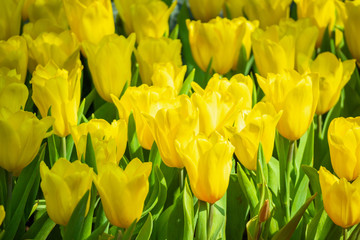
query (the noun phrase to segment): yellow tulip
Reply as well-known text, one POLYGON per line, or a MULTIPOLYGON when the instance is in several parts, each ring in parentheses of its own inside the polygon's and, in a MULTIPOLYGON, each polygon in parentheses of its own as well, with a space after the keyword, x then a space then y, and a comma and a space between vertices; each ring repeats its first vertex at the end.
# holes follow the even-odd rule
POLYGON ((214 203, 224 196, 228 186, 230 174, 232 166, 232 157, 234 152, 234 148, 230 142, 225 140, 219 133, 215 132, 208 137, 200 134, 191 138, 184 138, 175 140, 175 146, 178 153, 184 164, 189 177, 192 191, 199 200, 205 201, 210 203, 214 203))
POLYGON ((0 109, 5 108, 11 112, 15 112, 21 109, 24 109, 28 96, 28 90, 25 84, 21 82, 20 75, 16 73, 16 69, 10 70, 3 67, 0 70, 0 109))
POLYGON ((297 72, 293 70, 290 70, 280 74, 268 74, 267 79, 257 75, 258 83, 265 94, 266 100, 273 104, 277 112, 283 111, 282 115, 278 123, 277 128, 281 135, 290 140, 297 140, 305 133, 312 122, 318 100, 319 92, 319 83, 318 76, 313 74, 305 74, 301 75, 297 72))
POLYGON ((137 222, 140 218, 144 207, 144 202, 149 190, 149 184, 148 180, 152 167, 152 163, 150 162, 142 163, 139 159, 135 158, 128 164, 125 170, 123 170, 118 166, 114 164, 105 164, 101 170, 100 168, 98 175, 94 177, 94 182, 99 193, 106 216, 112 225, 123 228, 127 228, 136 220, 137 222))
POLYGON ((0 205, 0 226, 5 218, 5 214, 6 216, 4 206, 2 205, 0 205))
POLYGON ((53 61, 61 68, 64 68, 69 71, 71 71, 71 67, 73 67, 78 60, 80 55, 79 47, 79 43, 75 35, 69 31, 65 31, 59 34, 50 32, 44 32, 34 39, 30 35, 24 34, 24 36, 27 41, 29 52, 29 61, 28 70, 32 73, 39 64, 43 66, 47 65, 51 59, 53 61))
POLYGON ((21 16, 23 6, 24 4, 24 0, 2 0, 4 1, 0 1, 0 30, 1 28, 0 35, 0 40, 6 40, 13 36, 18 35, 19 35, 20 31, 21 22, 22 14, 21 16))
POLYGON ((246 3, 246 1, 244 0, 225 0, 224 5, 223 12, 226 17, 234 18, 244 16, 244 7, 246 3), (228 17, 228 12, 231 15, 229 16, 228 17))
POLYGON ((87 134, 90 134, 93 147, 97 164, 97 166, 102 165, 105 163, 110 162, 117 164, 119 163, 125 151, 127 143, 127 125, 125 120, 114 120, 110 125, 106 120, 102 119, 91 119, 89 122, 80 124, 80 125, 71 127, 71 134, 74 140, 75 146, 76 146, 78 159, 85 158, 86 147, 87 143, 87 134))
POLYGON ((138 87, 129 87, 124 94, 120 100, 112 95, 112 99, 118 110, 120 118, 128 121, 131 110, 132 111, 136 126, 136 131, 138 139, 142 147, 146 149, 150 150, 154 141, 154 137, 153 136, 150 128, 144 115, 148 114, 153 118, 159 110, 163 108, 169 108, 176 104, 175 99, 175 92, 170 88, 161 88, 153 86, 150 87, 145 84, 138 87))
POLYGON ((150 128, 153 133, 154 138, 159 150, 162 159, 165 164, 170 167, 183 168, 184 165, 175 149, 175 140, 179 135, 183 136, 198 132, 198 117, 197 113, 193 107, 189 97, 186 95, 182 95, 177 98, 177 101, 180 103, 172 108, 166 109, 160 109, 156 114, 154 118, 149 115, 145 115, 149 124, 150 128))
POLYGON ((54 120, 50 117, 46 117, 40 120, 32 113, 20 110, 13 113, 4 109, 0 109, 0 166, 10 172, 17 176, 21 173, 22 169, 26 167, 35 157, 39 150, 42 141, 46 136, 46 132, 51 126, 54 120))
MULTIPOLYGON (((78 203, 87 191, 91 189, 93 177, 93 173, 92 168, 78 160, 71 162, 63 158, 58 159, 50 170, 43 161, 40 165, 41 184, 41 188, 44 194, 47 212, 49 216, 55 223, 66 226, 74 210, 78 203)), ((90 193, 87 203, 85 215, 86 215, 89 209, 90 193)))
POLYGON ((154 63, 166 63, 170 62, 179 67, 182 66, 181 53, 181 43, 179 39, 174 40, 166 38, 157 38, 159 39, 151 38, 147 38, 140 42, 137 49, 135 50, 135 54, 137 61, 139 65, 139 70, 142 82, 149 85, 152 85, 151 78, 154 72, 154 63))
POLYGON ((274 25, 279 23, 281 19, 285 18, 289 18, 291 0, 254 0, 250 1, 246 1, 244 8, 244 12, 249 20, 260 20, 260 27, 264 29, 269 26, 274 25))
POLYGON ((260 141, 261 142, 266 162, 270 161, 273 151, 275 135, 276 126, 281 116, 281 112, 277 113, 274 107, 271 103, 267 102, 258 102, 251 111, 245 118, 245 126, 241 126, 240 131, 236 131, 230 139, 231 143, 235 146, 235 153, 240 162, 249 170, 256 170, 257 166, 257 154, 260 141))
POLYGON ((93 82, 97 91, 102 98, 108 102, 112 102, 110 94, 114 94, 118 98, 119 98, 125 84, 128 83, 130 86, 131 76, 131 57, 134 47, 135 41, 135 37, 134 33, 127 38, 113 34, 104 37, 98 44, 94 44, 85 40, 82 45, 88 60, 88 64, 92 75, 93 82))
POLYGON ((339 59, 333 54, 329 52, 325 52, 318 55, 314 62, 310 66, 310 71, 319 74, 319 101, 316 110, 316 114, 323 114, 327 112, 336 104, 339 99, 340 95, 342 89, 350 79, 353 72, 355 68, 355 60, 347 60, 343 62, 339 59))
POLYGON ((160 38, 164 36, 168 36, 169 32, 169 18, 176 5, 177 1, 175 0, 169 8, 166 3, 162 1, 152 1, 141 3, 136 4, 132 4, 130 8, 131 19, 134 31, 136 34, 138 43, 147 37, 160 38))
POLYGON ((219 15, 223 6, 225 0, 189 0, 190 8, 191 12, 195 19, 202 20, 200 21, 206 22, 213 18, 214 18, 219 15))
POLYGON ((201 23, 201 21, 193 21, 187 20, 186 22, 189 33, 189 40, 193 57, 199 67, 206 72, 211 61, 211 70, 213 69, 216 73, 223 74, 227 73, 234 65, 238 59, 243 37, 244 37, 246 26, 246 18, 236 18, 231 20, 224 18, 216 17, 218 18, 214 19, 207 23, 201 23))
POLYGON ((335 24, 336 17, 335 9, 335 0, 295 0, 297 8, 297 13, 298 19, 305 18, 310 18, 319 30, 319 34, 317 40, 316 46, 320 48, 322 41, 327 26, 330 34, 333 29, 335 24))
POLYGON ((315 48, 316 41, 318 34, 317 28, 312 24, 310 19, 301 19, 295 22, 294 20, 290 19, 279 22, 281 23, 270 27, 265 31, 257 28, 252 35, 252 44, 255 61, 261 75, 266 77, 267 73, 279 73, 284 70, 290 70, 295 68, 298 71, 302 72, 304 68, 306 68, 312 57, 313 52, 315 48))
POLYGON ((81 95, 80 83, 82 67, 80 60, 79 60, 70 73, 64 69, 60 69, 52 60, 44 67, 39 65, 34 72, 32 80, 31 80, 33 91, 32 99, 43 117, 47 116, 50 106, 51 108, 51 114, 55 119, 54 126, 54 133, 61 137, 67 136, 70 132, 70 126, 77 125, 77 121, 78 119, 77 114, 80 102, 80 93, 81 95))
POLYGON ((21 74, 21 82, 24 83, 27 74, 28 56, 28 50, 26 42, 24 38, 20 36, 15 36, 13 37, 12 37, 6 41, 1 41, 0 39, 0 56, 2 56, 0 59, 0 66, 2 67, 6 67, 9 69, 16 69, 17 74, 21 74))
POLYGON ((63 0, 65 11, 71 30, 75 33, 78 38, 80 42, 86 40, 96 44, 105 36, 111 34, 115 33, 115 28, 111 0, 85 0, 87 1, 79 0, 63 0))
POLYGON ((174 89, 176 93, 179 93, 182 87, 187 68, 187 66, 186 65, 179 67, 175 65, 175 64, 171 62, 166 62, 168 63, 155 63, 153 66, 153 74, 151 78, 151 80, 154 86, 163 87, 170 87, 174 89))
POLYGON ((353 58, 355 58, 359 65, 360 59, 360 46, 358 43, 358 35, 359 29, 358 27, 360 23, 360 0, 355 0, 357 1, 346 1, 345 3, 346 15, 347 15, 345 20, 344 21, 344 29, 345 37, 348 49, 349 49, 351 54, 352 54, 353 58))
POLYGON ((354 180, 360 176, 360 157, 357 150, 360 144, 360 116, 355 118, 337 118, 333 120, 330 124, 328 131, 328 140, 332 165, 335 172, 340 178, 345 178, 349 181, 354 180))
POLYGON ((347 228, 360 223, 360 210, 359 206, 360 196, 360 179, 358 178, 352 183, 348 182, 345 178, 338 178, 332 174, 326 169, 324 167, 320 167, 319 173, 319 177, 325 211, 326 211, 328 215, 335 224, 343 228, 347 228))

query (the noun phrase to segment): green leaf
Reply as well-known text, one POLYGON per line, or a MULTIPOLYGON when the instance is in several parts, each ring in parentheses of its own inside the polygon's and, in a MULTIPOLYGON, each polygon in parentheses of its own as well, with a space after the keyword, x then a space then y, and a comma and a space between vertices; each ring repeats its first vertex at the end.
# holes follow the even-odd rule
POLYGON ((194 213, 193 202, 193 198, 189 185, 187 181, 185 181, 185 184, 182 195, 183 203, 184 224, 184 230, 183 239, 189 239, 193 238, 194 234, 194 213))
POLYGON ((93 219, 95 208, 96 201, 97 197, 97 190, 94 183, 92 183, 91 193, 90 198, 90 204, 89 209, 84 221, 82 234, 81 239, 84 239, 90 236, 92 231, 93 219))
POLYGON ((146 221, 142 227, 139 233, 136 238, 138 240, 149 240, 152 233, 153 225, 153 221, 151 213, 149 213, 146 221))
POLYGON ((323 206, 321 198, 321 188, 319 180, 319 175, 317 171, 317 170, 310 166, 303 165, 301 166, 303 170, 308 177, 310 182, 310 187, 312 191, 313 194, 316 193, 318 194, 315 199, 315 205, 317 209, 321 208, 323 206))
POLYGON ((246 174, 242 168, 242 167, 238 162, 237 167, 237 173, 238 179, 241 189, 249 203, 250 207, 250 211, 254 211, 257 205, 258 205, 258 201, 257 192, 255 187, 246 174))
POLYGON ((276 197, 277 197, 279 190, 280 183, 279 178, 280 174, 279 169, 279 161, 273 157, 272 157, 269 162, 268 165, 268 181, 269 179, 268 185, 271 190, 276 197))
POLYGON ((132 76, 131 83, 130 87, 131 86, 137 86, 138 82, 139 74, 139 67, 137 63, 135 65, 135 71, 132 76))
POLYGON ((66 227, 65 226, 64 240, 74 240, 81 239, 81 237, 83 230, 85 217, 86 207, 89 197, 89 190, 88 190, 81 199, 74 210, 66 227))
POLYGON ((191 83, 193 82, 195 74, 195 69, 193 69, 187 77, 183 84, 183 85, 180 91, 179 95, 184 94, 188 94, 191 88, 191 83))
MULTIPOLYGON (((170 39, 174 39, 173 40, 178 38, 179 32, 179 24, 176 24, 176 25, 172 31, 169 36, 170 39)), ((168 1, 171 2, 171 0, 168 1)))
POLYGON ((208 219, 208 203, 201 200, 198 200, 199 209, 198 214, 198 218, 196 228, 196 239, 208 239, 207 233, 208 219))
POLYGON ((208 238, 212 240, 217 240, 215 239, 221 238, 221 239, 225 238, 225 234, 226 212, 227 194, 225 193, 223 197, 212 205, 211 207, 210 205, 210 211, 212 211, 212 216, 211 217, 211 213, 210 212, 210 217, 209 221, 210 221, 212 221, 209 234, 208 233, 208 238))
POLYGON ((132 237, 136 226, 137 224, 136 220, 129 226, 128 230, 127 228, 126 230, 121 238, 121 240, 131 240, 132 237))
POLYGON ((0 168, 0 205, 5 205, 5 204, 7 197, 7 184, 6 171, 2 168, 0 168))
POLYGON ((48 236, 55 226, 56 225, 49 217, 47 213, 48 212, 46 212, 42 214, 42 216, 33 223, 32 224, 28 231, 24 234, 22 238, 25 239, 32 239, 43 240, 47 239, 48 236))
POLYGON ((98 108, 96 110, 94 113, 95 117, 99 119, 104 119, 109 122, 112 122, 116 117, 117 110, 114 104, 109 102, 106 102, 98 108))
POLYGON ((312 201, 316 196, 316 194, 314 194, 314 195, 307 199, 307 200, 305 203, 297 212, 285 226, 281 228, 277 234, 276 233, 272 239, 272 240, 276 240, 290 239, 297 226, 305 212, 308 207, 312 201))
POLYGON ((324 209, 322 208, 318 210, 314 217, 311 220, 307 227, 306 235, 306 239, 323 240, 327 239, 328 234, 332 228, 334 228, 335 224, 332 221, 328 216, 324 209))
POLYGON ((132 111, 129 116, 128 127, 128 143, 129 151, 131 159, 138 158, 143 162, 144 162, 144 157, 142 148, 138 140, 136 129, 135 121, 133 115, 132 111))
POLYGON ((257 215, 250 219, 246 225, 247 234, 248 238, 248 240, 255 240, 257 235, 259 234, 260 228, 260 224, 258 219, 258 215, 257 215))
POLYGON ((97 166, 96 162, 95 153, 94 151, 92 142, 90 133, 88 133, 87 136, 86 147, 85 158, 85 162, 89 167, 93 168, 93 170, 97 175, 97 166))
POLYGON ((260 142, 259 145, 257 155, 257 171, 256 169, 257 184, 267 184, 268 180, 268 174, 267 163, 264 154, 263 150, 262 145, 260 142))
POLYGON ((50 167, 52 167, 59 157, 59 154, 57 150, 56 141, 56 140, 54 139, 59 138, 53 134, 47 138, 48 146, 49 158, 50 162, 50 167))
POLYGON ((109 222, 107 221, 103 223, 99 227, 95 229, 87 239, 88 240, 98 240, 100 235, 103 234, 106 229, 109 225, 109 222))

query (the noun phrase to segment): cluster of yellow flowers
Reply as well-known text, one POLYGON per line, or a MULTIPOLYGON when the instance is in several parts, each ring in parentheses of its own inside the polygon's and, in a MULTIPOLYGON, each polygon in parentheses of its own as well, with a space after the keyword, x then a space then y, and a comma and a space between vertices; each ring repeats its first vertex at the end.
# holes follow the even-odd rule
MULTIPOLYGON (((66 227, 77 204, 94 183, 106 215, 112 225, 125 229, 141 218, 145 201, 149 191, 149 177, 153 169, 153 163, 133 158, 123 170, 120 163, 127 151, 130 121, 135 120, 137 140, 143 149, 150 151, 155 143, 163 163, 170 168, 186 169, 192 192, 198 200, 214 204, 226 194, 235 158, 249 171, 256 171, 259 163, 258 149, 261 144, 266 163, 273 157, 274 143, 277 133, 295 144, 308 130, 316 114, 320 118, 335 106, 360 60, 360 45, 356 39, 360 24, 360 1, 314 0, 254 0, 250 1, 228 0, 189 0, 191 14, 196 20, 187 19, 182 23, 187 31, 186 39, 198 71, 209 76, 204 85, 199 81, 184 84, 184 79, 192 70, 183 57, 185 42, 169 37, 169 19, 177 4, 176 0, 169 5, 160 0, 114 0, 126 36, 116 34, 111 0, 1 0, 0 8, 0 167, 17 177, 31 163, 38 153, 43 140, 54 134, 63 140, 71 138, 76 148, 76 161, 66 160, 66 150, 53 165, 45 161, 40 163, 41 188, 49 217, 56 223, 66 227), (110 122, 92 117, 89 121, 79 110, 83 95, 85 70, 89 70, 94 87, 101 98, 116 107, 118 116, 110 122), (324 42, 328 40, 333 31, 335 34, 333 48, 346 44, 354 59, 341 61, 334 53, 320 50, 324 42), (90 135, 97 168, 91 168, 85 162, 90 135), (239 64, 255 62, 251 76, 239 73, 239 64), (290 18, 290 4, 297 4, 297 20, 290 18), (132 80, 140 76, 141 84, 132 80)), ((324 208, 334 223, 344 228, 360 223, 360 162, 359 158, 360 118, 335 118, 329 126, 328 141, 332 166, 338 178, 321 166, 319 172, 324 208)), ((5 216, 4 208, 0 206, 0 224, 5 216)), ((85 213, 91 205, 89 196, 85 213)))

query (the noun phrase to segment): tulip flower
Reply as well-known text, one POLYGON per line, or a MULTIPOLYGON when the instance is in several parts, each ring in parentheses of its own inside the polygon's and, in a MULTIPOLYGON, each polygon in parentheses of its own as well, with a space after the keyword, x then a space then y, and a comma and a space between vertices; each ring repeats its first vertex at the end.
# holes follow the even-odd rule
POLYGON ((273 104, 277 112, 283 111, 282 115, 278 123, 277 128, 280 134, 284 137, 290 140, 297 140, 306 132, 312 121, 314 116, 318 100, 319 92, 319 83, 318 76, 313 74, 305 74, 301 75, 297 72, 293 70, 289 70, 279 74, 268 74, 267 79, 257 75, 258 82, 265 95, 266 99, 273 104))
POLYGON ((360 46, 358 43, 358 35, 359 29, 358 27, 360 23, 360 1, 356 0, 358 1, 346 1, 345 4, 346 13, 347 17, 344 21, 344 29, 345 37, 348 49, 349 49, 352 56, 357 60, 357 61, 359 65, 360 59, 360 46))
POLYGON ((50 106, 51 108, 51 114, 55 119, 54 126, 54 133, 61 137, 67 136, 70 132, 70 126, 77 125, 77 121, 78 119, 77 114, 80 103, 80 93, 81 95, 80 83, 82 67, 80 59, 70 72, 64 69, 60 69, 52 60, 44 67, 39 65, 34 72, 32 80, 31 80, 33 91, 32 99, 43 117, 47 116, 50 106))
POLYGON ((179 39, 174 40, 166 38, 161 38, 157 39, 153 38, 147 38, 139 43, 138 47, 135 51, 135 55, 139 66, 139 70, 142 82, 149 85, 152 85, 151 78, 154 72, 153 68, 155 63, 166 63, 170 62, 179 67, 182 65, 181 54, 181 43, 179 39))
POLYGON ((244 16, 244 7, 246 3, 246 1, 242 0, 225 0, 224 5, 223 11, 224 15, 225 16, 229 18, 234 18, 244 16), (230 14, 230 16, 227 15, 230 14))
POLYGON ((114 120, 110 125, 106 120, 102 119, 91 119, 89 122, 80 124, 80 125, 71 127, 71 134, 74 140, 75 146, 76 146, 78 159, 85 158, 86 147, 87 143, 87 134, 90 134, 93 147, 95 154, 95 158, 98 166, 108 162, 112 162, 118 164, 124 153, 127 143, 127 126, 125 120, 114 120))
POLYGON ((207 23, 202 23, 199 21, 193 21, 187 20, 186 22, 189 33, 189 40, 193 57, 199 67, 205 72, 206 72, 211 61, 211 70, 213 69, 216 73, 223 74, 227 73, 233 66, 238 59, 243 37, 244 37, 246 25, 246 18, 236 18, 231 20, 224 18, 216 17, 218 18, 214 19, 207 23))
POLYGON ((130 86, 131 76, 131 57, 134 47, 135 41, 135 37, 134 33, 127 38, 113 34, 104 37, 98 44, 94 44, 85 40, 82 45, 88 60, 88 64, 90 69, 95 87, 100 96, 105 100, 109 102, 112 102, 110 95, 113 94, 118 98, 119 98, 125 84, 128 83, 130 86))
MULTIPOLYGON (((43 161, 40 165, 41 184, 41 188, 45 198, 47 212, 49 216, 55 223, 66 226, 74 210, 78 203, 87 191, 91 189, 93 176, 92 168, 78 160, 71 162, 63 158, 59 158, 55 163, 50 170, 43 161)), ((85 214, 86 215, 89 209, 90 197, 89 193, 85 214)))
POLYGON ((332 165, 334 170, 338 177, 345 178, 349 181, 353 181, 360 176, 360 156, 358 156, 357 148, 360 146, 360 116, 355 118, 337 118, 333 120, 330 124, 328 131, 328 140, 332 165))
POLYGON ((0 40, 6 40, 13 36, 18 35, 19 35, 20 31, 21 21, 21 17, 22 9, 24 4, 24 0, 3 0, 5 1, 0 1, 0 24, 1 28, 0 35, 0 40))
POLYGON ((192 191, 199 200, 205 201, 210 203, 214 203, 224 196, 229 183, 230 174, 232 166, 232 157, 234 152, 234 148, 230 142, 225 140, 219 133, 215 132, 208 137, 201 134, 188 139, 188 137, 175 140, 175 146, 178 153, 184 164, 189 177, 192 191))
POLYGON ((154 138, 151 131, 146 119, 143 115, 146 114, 150 115, 151 117, 155 117, 156 113, 163 108, 169 108, 176 104, 175 99, 175 93, 171 87, 161 88, 153 86, 150 87, 145 84, 138 87, 129 87, 124 94, 120 100, 113 95, 112 96, 113 101, 117 108, 119 113, 120 118, 128 121, 131 110, 135 120, 137 136, 140 143, 143 148, 150 150, 154 141, 154 138))
POLYGON ((54 120, 50 117, 46 117, 40 120, 32 113, 20 110, 13 113, 3 108, 0 111, 0 166, 10 172, 17 176, 21 173, 22 169, 32 162, 39 150, 42 141, 47 135, 47 131, 51 126, 54 120))
POLYGON ((327 112, 336 104, 340 97, 340 94, 342 89, 350 79, 353 72, 355 68, 355 60, 347 60, 343 62, 339 59, 333 54, 329 52, 325 52, 318 55, 314 62, 310 66, 310 71, 319 74, 319 99, 316 110, 316 114, 323 114, 327 112))
POLYGON ((16 36, 12 37, 6 41, 1 41, 0 39, 0 56, 2 56, 0 59, 0 65, 1 67, 5 67, 11 70, 12 69, 16 69, 17 74, 21 74, 21 82, 24 83, 27 74, 28 56, 28 51, 26 42, 24 38, 20 36, 16 36))
POLYGON ((147 37, 160 38, 164 36, 168 36, 169 32, 169 19, 170 15, 173 11, 176 5, 177 1, 174 0, 169 8, 166 3, 162 1, 150 1, 131 5, 130 10, 131 19, 134 31, 136 34, 138 43, 147 37))
POLYGON ((251 1, 245 1, 244 10, 245 15, 247 16, 249 20, 259 20, 261 29, 264 29, 269 26, 274 25, 279 23, 281 19, 289 17, 291 0, 253 0, 251 1))
POLYGON ((321 47, 322 40, 327 27, 330 34, 334 27, 336 18, 335 7, 335 0, 295 0, 297 8, 297 15, 298 19, 305 18, 310 18, 317 27, 319 29, 319 33, 316 45, 317 47, 321 47))
POLYGON ((6 216, 4 206, 2 205, 0 205, 0 226, 5 218, 5 214, 6 216))
POLYGON ((144 4, 148 3, 152 1, 162 1, 160 0, 114 0, 115 5, 124 26, 125 31, 127 35, 128 35, 133 32, 134 32, 133 22, 131 14, 131 9, 132 5, 135 5, 144 3, 144 4))
POLYGON ((333 175, 326 169, 324 167, 320 167, 319 173, 319 177, 325 211, 326 211, 328 215, 335 224, 343 228, 347 228, 360 223, 360 209, 358 204, 360 200, 360 179, 358 178, 352 183, 348 182, 345 178, 340 178, 340 179, 333 175))
POLYGON ((165 109, 167 108, 160 109, 156 114, 154 118, 149 115, 145 115, 159 150, 159 152, 163 161, 167 166, 172 167, 183 168, 184 165, 175 149, 175 139, 180 136, 191 135, 193 132, 198 133, 198 115, 192 105, 191 101, 187 95, 181 95, 176 99, 179 101, 179 105, 175 105, 173 108, 165 109))
POLYGON ((94 177, 94 182, 99 193, 106 216, 112 225, 123 228, 127 228, 136 220, 137 222, 140 218, 144 207, 144 202, 149 190, 149 184, 148 180, 152 167, 152 163, 150 162, 142 163, 139 159, 135 158, 128 164, 125 170, 122 170, 118 165, 112 164, 106 164, 99 171, 98 175, 94 177))
POLYGON ((175 64, 171 62, 166 62, 168 63, 155 63, 153 66, 153 73, 151 78, 151 82, 152 82, 154 86, 161 87, 170 87, 174 89, 176 93, 179 93, 183 85, 184 78, 186 73, 187 67, 186 65, 184 66, 179 67, 175 65, 175 64))
POLYGON ((25 84, 21 82, 20 75, 16 73, 16 69, 10 70, 4 67, 0 68, 0 109, 5 108, 9 111, 13 113, 21 109, 24 109, 28 96, 28 90, 25 84))
POLYGON ((63 0, 65 11, 71 30, 75 33, 79 40, 81 42, 85 40, 89 41, 95 44, 99 42, 104 36, 109 35, 115 33, 115 28, 112 7, 111 0, 93 0, 89 1, 75 0, 63 0))
POLYGON ((257 154, 260 141, 264 152, 265 159, 267 163, 270 161, 273 151, 275 135, 276 126, 281 116, 281 112, 277 113, 275 109, 271 103, 267 102, 258 102, 251 111, 245 118, 244 126, 241 126, 240 131, 236 131, 230 139, 231 143, 235 146, 235 153, 240 162, 249 170, 256 170, 257 166, 257 154))
POLYGON ((28 70, 32 73, 39 64, 44 66, 48 64, 51 59, 55 64, 61 68, 65 68, 66 70, 71 71, 71 69, 79 58, 80 54, 78 41, 75 35, 69 31, 65 31, 59 34, 47 32, 44 32, 34 39, 30 35, 24 34, 24 36, 27 41, 29 52, 29 61, 28 70))
POLYGON ((195 19, 201 20, 202 22, 206 22, 213 18, 214 18, 219 15, 223 6, 224 2, 224 0, 189 0, 190 8, 191 12, 195 19))

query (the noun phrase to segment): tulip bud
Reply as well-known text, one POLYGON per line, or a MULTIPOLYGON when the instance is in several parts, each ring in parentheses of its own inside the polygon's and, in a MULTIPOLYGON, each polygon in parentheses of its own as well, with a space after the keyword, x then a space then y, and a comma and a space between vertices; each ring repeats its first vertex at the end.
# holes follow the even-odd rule
POLYGON ((135 40, 135 35, 131 34, 127 39, 122 36, 114 34, 105 37, 97 44, 86 41, 82 45, 88 60, 88 64, 92 75, 93 82, 97 91, 102 98, 108 102, 112 102, 110 95, 113 94, 118 98, 119 98, 125 84, 128 83, 130 86, 131 76, 131 56, 134 48, 135 40))
POLYGON ((106 164, 99 171, 98 175, 94 177, 94 182, 99 193, 106 216, 112 225, 123 228, 127 228, 135 221, 140 219, 144 206, 144 202, 149 190, 149 184, 148 180, 152 167, 152 163, 150 162, 142 163, 139 159, 135 158, 128 164, 125 170, 123 170, 118 166, 114 164, 106 164))
POLYGON ((360 25, 360 1, 356 0, 358 1, 346 1, 345 3, 346 15, 347 15, 345 20, 344 21, 344 29, 345 37, 348 49, 349 49, 352 56, 357 60, 357 61, 359 65, 360 59, 360 46, 358 42, 358 34, 359 30, 358 26, 360 25))
POLYGON ((190 138, 180 138, 175 141, 175 146, 178 153, 184 164, 189 177, 192 191, 199 200, 205 201, 210 203, 214 203, 223 197, 228 187, 231 169, 232 167, 232 157, 234 152, 234 148, 229 141, 225 140, 219 133, 215 132, 209 137, 207 137, 201 134, 190 138))
POLYGON ((290 140, 297 140, 306 132, 312 121, 314 116, 318 100, 319 92, 319 83, 318 76, 313 74, 307 74, 301 75, 297 72, 293 70, 290 70, 280 74, 268 74, 267 79, 257 75, 258 82, 265 95, 267 100, 273 104, 277 112, 283 111, 282 115, 278 123, 277 128, 281 135, 290 140))
POLYGON ((50 117, 45 117, 40 120, 32 113, 23 111, 22 110, 12 113, 3 108, 0 112, 0 166, 10 172, 17 176, 21 173, 22 169, 32 162, 39 150, 42 141, 46 136, 46 132, 51 126, 54 120, 50 117))
POLYGON ((43 117, 47 116, 50 106, 51 108, 51 114, 55 119, 54 126, 54 133, 61 137, 67 136, 70 132, 70 126, 77 125, 77 115, 80 102, 80 93, 81 95, 80 83, 82 67, 80 60, 78 60, 76 65, 70 73, 64 69, 60 69, 52 60, 44 67, 40 65, 35 70, 31 81, 33 89, 32 99, 43 117))
POLYGON ((270 216, 270 208, 269 201, 267 198, 264 203, 259 212, 259 221, 260 223, 264 222, 268 220, 270 216))
POLYGON ((71 30, 75 33, 79 40, 81 42, 85 40, 89 41, 95 44, 99 42, 104 36, 109 35, 115 33, 115 28, 112 7, 111 0, 94 0, 90 1, 74 0, 63 0, 65 11, 71 30))
POLYGON ((4 1, 0 1, 0 24, 1 28, 0 35, 0 40, 6 40, 13 36, 19 35, 20 31, 21 23, 21 17, 22 9, 24 4, 24 0, 2 0, 4 1))
POLYGON ((328 170, 321 166, 319 172, 319 177, 320 183, 323 199, 324 208, 328 215, 335 224, 343 228, 347 228, 360 223, 360 209, 358 204, 360 200, 360 178, 357 178, 354 182, 350 183, 344 178, 339 179, 335 176, 331 174, 328 170))
POLYGON ((174 89, 176 93, 179 93, 182 87, 184 79, 186 73, 187 65, 179 67, 175 65, 175 64, 171 62, 166 62, 168 63, 154 63, 153 68, 153 75, 151 76, 151 80, 154 86, 161 87, 170 87, 174 89))
MULTIPOLYGON (((55 223, 65 226, 67 225, 74 210, 78 203, 87 191, 91 189, 93 176, 93 172, 91 168, 77 160, 72 163, 63 158, 58 159, 50 170, 43 161, 40 165, 41 185, 42 192, 43 191, 46 203, 46 209, 49 216, 55 223)), ((86 206, 85 217, 89 209, 90 197, 90 193, 86 206)))
POLYGON ((203 21, 201 22, 206 22, 213 18, 214 18, 219 15, 223 6, 224 2, 224 0, 189 0, 190 8, 192 14, 195 18, 196 19, 203 21))

